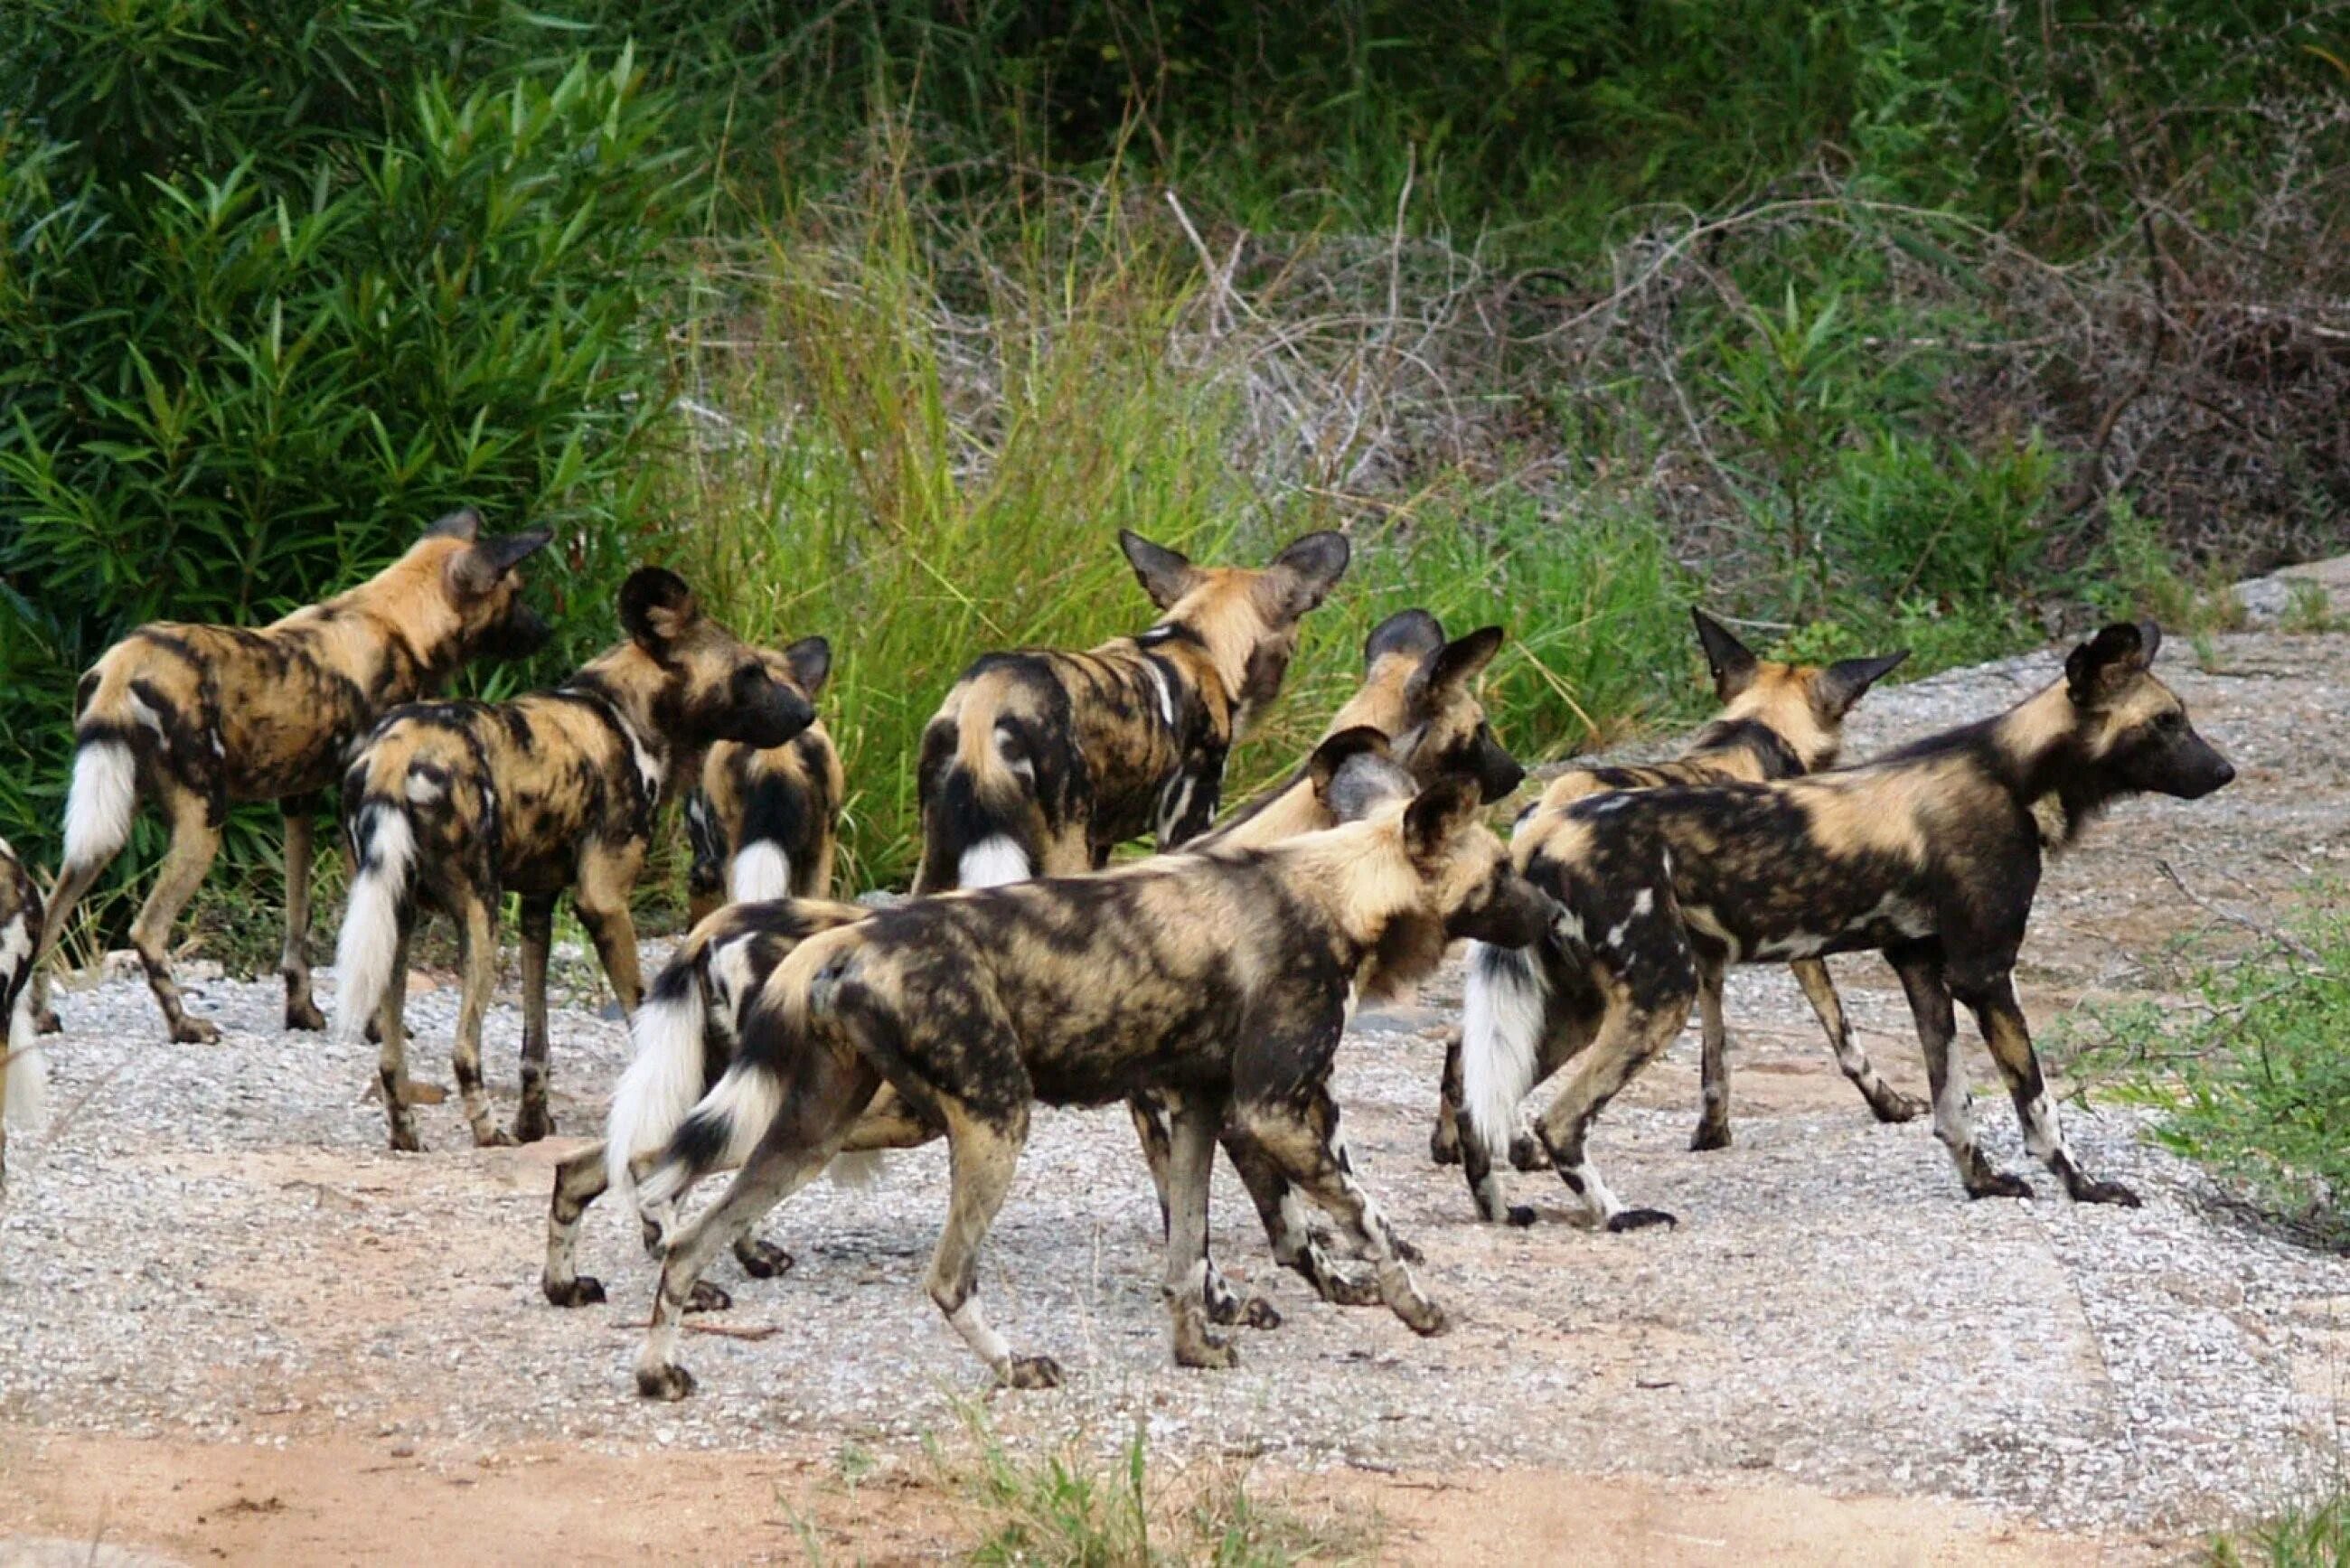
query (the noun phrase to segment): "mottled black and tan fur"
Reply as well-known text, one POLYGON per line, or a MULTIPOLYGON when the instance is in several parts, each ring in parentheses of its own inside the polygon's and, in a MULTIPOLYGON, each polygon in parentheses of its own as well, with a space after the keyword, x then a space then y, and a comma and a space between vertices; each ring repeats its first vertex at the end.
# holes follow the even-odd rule
MULTIPOLYGON (((685 809, 692 856, 689 874, 689 911, 697 923, 724 904, 794 898, 821 898, 829 892, 846 780, 837 750, 819 720, 782 747, 762 749, 727 741, 711 746, 685 809)), ((826 638, 809 637, 766 657, 771 674, 814 704, 830 671, 831 649, 826 638)))
MULTIPOLYGON (((1627 791, 1586 798, 1532 821, 1514 849, 1519 866, 1563 910, 1552 934, 1515 975, 1488 974, 1487 1019, 1467 1018, 1463 1083, 1471 1117, 1488 1146, 1507 1137, 1539 1061, 1577 1058, 1570 1081, 1534 1125, 1555 1168, 1591 1219, 1617 1231, 1671 1217, 1621 1205, 1601 1180, 1586 1148, 1590 1125, 1607 1103, 1677 1035, 1700 992, 1727 963, 1780 961, 1850 950, 1882 950, 1901 979, 1924 1049, 1937 1127, 1970 1197, 2031 1195, 2023 1179, 1993 1168, 1976 1143, 1964 1074, 1953 1068, 1954 1002, 1971 1011, 2010 1092, 2028 1147, 2080 1201, 2137 1204, 2127 1187, 2087 1176, 2064 1144, 2011 977, 2042 873, 2043 843, 2035 806, 2053 801, 2073 834, 2109 802, 2147 791, 2194 800, 2228 784, 2234 770, 2192 727, 2179 700, 2150 669, 2160 637, 2155 627, 2117 623, 2071 650, 2062 679, 1999 716, 1912 744, 1861 766, 1781 782, 1627 791)), ((1481 1211, 1500 1218, 1499 1194, 1478 1190, 1481 1211)))
POLYGON ((1161 849, 1174 848, 1206 829, 1217 812, 1226 754, 1254 712, 1276 697, 1296 644, 1300 621, 1337 583, 1350 554, 1344 536, 1324 531, 1294 541, 1263 570, 1202 566, 1126 531, 1120 545, 1162 618, 1147 630, 1082 653, 1038 649, 985 655, 962 674, 924 731, 917 766, 924 850, 913 889, 919 894, 1098 869, 1115 845, 1151 833, 1161 849))
MULTIPOLYGON (((1720 783, 1762 783, 1820 772, 1836 764, 1845 718, 1876 681, 1899 665, 1907 652, 1814 666, 1761 659, 1727 628, 1693 607, 1691 613, 1722 713, 1695 733, 1678 758, 1651 765, 1574 767, 1555 778, 1520 824, 1543 820, 1577 800, 1610 791, 1720 783)), ((1908 1121, 1927 1107, 1887 1085, 1854 1038, 1825 961, 1807 958, 1789 965, 1828 1038, 1840 1069, 1881 1122, 1908 1121)), ((1700 992, 1706 1095, 1691 1148, 1714 1150, 1730 1145, 1727 1038, 1718 989, 1700 992)), ((1463 1156, 1460 1127, 1461 1037, 1456 1033, 1449 1044, 1430 1147, 1436 1163, 1490 1162, 1488 1150, 1463 1156)), ((1544 1165, 1539 1144, 1524 1135, 1512 1139, 1511 1158, 1522 1170, 1544 1165)), ((1487 978, 1484 965, 1471 962, 1467 984, 1477 988, 1487 978)), ((1555 1062, 1537 1066, 1542 1077, 1555 1070, 1555 1062)))
POLYGON ((344 821, 357 868, 338 950, 337 1027, 344 1039, 358 1039, 371 1018, 380 1027, 380 1080, 394 1149, 420 1147, 407 1094, 403 1017, 408 945, 419 908, 446 912, 458 929, 463 990, 454 1045, 454 1074, 476 1144, 534 1140, 554 1130, 547 1108, 546 972, 556 899, 567 891, 625 1012, 635 1010, 641 988, 629 903, 674 761, 724 740, 763 747, 784 745, 814 720, 809 702, 772 673, 761 654, 706 616, 683 581, 660 567, 640 567, 621 586, 619 614, 629 639, 584 667, 558 689, 504 702, 412 703, 388 713, 353 756, 343 778, 344 821), (480 1073, 480 1031, 497 971, 497 912, 505 891, 520 896, 524 1008, 521 1105, 510 1139, 492 1119, 480 1073))
POLYGON ((1177 1359, 1185 1365, 1230 1366, 1233 1350, 1209 1327, 1203 1293, 1208 1176, 1219 1128, 1233 1124, 1371 1260, 1377 1296, 1419 1333, 1441 1333, 1448 1320, 1413 1278, 1390 1230, 1334 1145, 1336 1111, 1326 1083, 1350 997, 1381 995, 1432 969, 1451 936, 1531 940, 1548 908, 1509 867, 1503 846, 1480 822, 1475 787, 1448 782, 1351 824, 1266 847, 1162 857, 1098 876, 1051 879, 912 901, 805 941, 770 977, 734 1064, 683 1126, 643 1186, 647 1201, 666 1202, 701 1172, 746 1161, 724 1197, 671 1245, 637 1382, 648 1397, 681 1398, 692 1382, 674 1358, 679 1317, 711 1256, 833 1158, 880 1083, 895 1088, 920 1118, 946 1127, 952 1186, 949 1217, 928 1276, 929 1293, 972 1347, 1008 1386, 1051 1386, 1061 1373, 1048 1357, 1016 1354, 985 1322, 976 1301, 977 1250, 1007 1189, 1036 1102, 1098 1106, 1149 1089, 1177 1094, 1166 1285, 1177 1359))
POLYGON ((548 541, 545 532, 483 540, 478 515, 468 509, 441 519, 400 558, 368 582, 260 628, 163 623, 142 627, 109 649, 82 679, 77 691, 75 763, 66 814, 63 864, 48 908, 42 952, 52 951, 79 901, 126 843, 140 804, 151 804, 171 825, 171 848, 130 934, 174 1041, 206 1044, 219 1038, 215 1024, 186 1012, 169 965, 170 929, 215 858, 230 805, 248 801, 284 802, 286 931, 283 959, 288 1028, 319 1029, 325 1022, 313 1002, 307 946, 315 796, 337 782, 348 749, 389 707, 429 694, 471 657, 527 655, 546 641, 547 626, 522 599, 517 564, 548 541))
POLYGON ((31 987, 42 927, 42 901, 33 879, 5 840, 0 840, 0 1059, 5 1062, 0 1068, 0 1189, 5 1189, 6 1135, 9 1126, 26 1127, 37 1125, 45 1110, 46 1075, 44 1058, 34 1039, 31 987))

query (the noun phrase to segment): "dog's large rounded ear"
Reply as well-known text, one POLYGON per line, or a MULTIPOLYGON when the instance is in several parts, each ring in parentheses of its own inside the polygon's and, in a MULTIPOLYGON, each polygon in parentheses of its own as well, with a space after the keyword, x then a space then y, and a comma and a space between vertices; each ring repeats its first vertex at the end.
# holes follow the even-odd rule
POLYGON ((1905 649, 1890 655, 1842 660, 1826 667, 1816 679, 1814 687, 1814 700, 1824 717, 1839 722, 1874 684, 1903 662, 1909 654, 1905 649))
POLYGON ((452 590, 460 597, 482 597, 495 590, 501 579, 522 561, 546 545, 551 540, 551 531, 536 530, 521 534, 490 538, 450 557, 444 568, 452 590))
POLYGON ((618 601, 621 624, 633 641, 657 654, 687 632, 700 618, 698 600, 684 580, 663 567, 648 566, 634 570, 622 585, 618 601))
POLYGON ((1441 647, 1444 640, 1441 626, 1435 616, 1422 608, 1409 608, 1393 614, 1378 624, 1367 637, 1363 654, 1366 674, 1383 659, 1405 656, 1419 660, 1441 647))
POLYGON ((1746 690, 1754 679, 1759 662, 1756 655, 1725 626, 1693 605, 1691 614, 1719 701, 1726 703, 1746 690))
POLYGON ((2118 622, 2107 625, 2069 654, 2065 665, 2067 686, 2074 701, 2088 705, 2120 685, 2147 671, 2160 643, 2160 629, 2151 622, 2137 624, 2118 622))
POLYGON ((1158 545, 1131 531, 1120 529, 1118 544, 1149 599, 1161 610, 1170 608, 1202 580, 1202 574, 1180 553, 1158 545))
POLYGON ((478 510, 469 506, 453 511, 442 516, 428 526, 421 538, 452 538, 470 543, 478 536, 483 522, 478 510))
POLYGON ((1420 792, 1405 812, 1403 828, 1406 849, 1417 860, 1430 860, 1439 857, 1455 836, 1477 816, 1482 801, 1474 779, 1449 774, 1420 792))
POLYGON ((794 680, 805 694, 813 699, 819 691, 829 676, 832 661, 832 651, 827 639, 817 634, 794 642, 783 650, 783 657, 794 680))
POLYGON ((1407 691, 1414 701, 1429 693, 1461 688, 1484 670, 1499 651, 1505 637, 1503 628, 1490 625, 1451 641, 1429 654, 1412 678, 1407 691))
POLYGON ((1266 570, 1278 584, 1280 592, 1279 616, 1286 620, 1300 618, 1318 606, 1345 574, 1351 557, 1351 545, 1343 534, 1326 530, 1306 535, 1285 546, 1266 570))

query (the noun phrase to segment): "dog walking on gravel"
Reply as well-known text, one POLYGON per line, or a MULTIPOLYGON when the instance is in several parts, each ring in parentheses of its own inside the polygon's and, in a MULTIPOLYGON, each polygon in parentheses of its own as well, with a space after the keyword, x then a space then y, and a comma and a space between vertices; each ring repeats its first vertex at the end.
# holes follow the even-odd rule
MULTIPOLYGON (((1722 713, 1695 734, 1677 759, 1651 765, 1576 767, 1560 774, 1520 820, 1519 830, 1550 818, 1575 801, 1607 792, 1688 784, 1769 782, 1819 772, 1836 765, 1845 718, 1873 685, 1902 662, 1908 652, 1839 661, 1823 668, 1761 659, 1728 628, 1693 606, 1691 613, 1722 713)), ((1922 1103, 1890 1089, 1855 1041, 1825 961, 1805 958, 1789 965, 1828 1037, 1838 1065, 1881 1123, 1908 1122, 1926 1108, 1922 1103)), ((1437 1164, 1470 1162, 1471 1189, 1487 1190, 1484 1170, 1497 1150, 1468 1147, 1461 1130, 1461 1036, 1456 1032, 1448 1047, 1430 1152, 1437 1164)), ((1716 1149, 1729 1145, 1725 1026, 1717 991, 1707 990, 1700 997, 1708 1085, 1723 1091, 1707 1099, 1691 1148, 1716 1149)), ((1468 1011, 1488 1016, 1487 968, 1472 961, 1466 980, 1468 1011)), ((1530 1137, 1516 1137, 1509 1155, 1520 1169, 1537 1168, 1544 1161, 1530 1137)), ((1547 1077, 1558 1063, 1538 1064, 1538 1077, 1547 1077)))
POLYGON ((804 941, 769 979, 733 1064, 681 1127, 643 1185, 646 1202, 667 1202, 702 1172, 743 1163, 725 1196, 671 1244, 636 1380, 648 1397, 682 1398, 692 1381, 674 1358, 680 1315, 713 1253, 825 1167, 883 1081, 947 1133, 951 1177, 950 1213, 929 1273, 928 1292, 962 1337, 1008 1386, 1048 1386, 1062 1377, 1049 1357, 1018 1353, 987 1324, 976 1298, 978 1249, 1009 1185, 1036 1103, 1098 1106, 1149 1089, 1176 1096, 1165 1284, 1178 1362, 1228 1366, 1233 1349, 1208 1326, 1204 1292, 1208 1178, 1219 1129, 1235 1126, 1371 1260, 1376 1295, 1418 1333, 1441 1333, 1447 1317, 1413 1278, 1391 1231, 1333 1141, 1336 1108, 1326 1084, 1351 996, 1381 996, 1428 973, 1457 935, 1505 944, 1532 940, 1550 917, 1547 903, 1511 870, 1502 843, 1481 824, 1475 786, 1448 781, 1352 824, 1255 850, 1164 857, 1108 872, 915 900, 804 941))
POLYGON ((53 951, 78 904, 125 844, 141 800, 157 805, 172 828, 170 849, 130 936, 175 1042, 216 1042, 218 1027, 186 1012, 169 967, 170 929, 215 858, 231 803, 283 802, 287 925, 283 959, 288 1029, 321 1029, 325 1021, 313 1002, 307 946, 313 830, 308 799, 336 783, 348 748, 387 708, 430 694, 463 662, 475 657, 526 657, 547 639, 547 624, 522 600, 518 564, 548 543, 546 532, 481 539, 481 517, 470 509, 440 519, 398 561, 366 583, 261 628, 165 623, 144 626, 108 649, 77 689, 75 759, 65 818, 63 865, 48 907, 41 953, 53 951))
MULTIPOLYGON (((2196 800, 2229 784, 2233 767, 2194 730, 2178 696, 2152 673, 2158 628, 2118 622, 2071 650, 2061 679, 1999 716, 1914 743, 1851 769, 1773 783, 1662 788, 1600 794, 1531 817, 1513 846, 1517 865, 1563 911, 1538 949, 1474 953, 1482 999, 1464 1016, 1464 1087, 1469 1113, 1484 1147, 1504 1143, 1544 1063, 1579 1058, 1568 1084, 1534 1125, 1556 1169, 1590 1219, 1613 1231, 1672 1219, 1661 1210, 1625 1208, 1606 1187, 1586 1148, 1591 1126, 1604 1106, 1678 1035, 1696 998, 1719 987, 1723 966, 1879 950, 1899 974, 1925 1053, 1936 1127, 1970 1197, 2030 1197, 2026 1181, 1993 1168, 1976 1142, 1965 1075, 1953 1068, 1954 1002, 1971 1011, 2012 1098, 2028 1149, 2057 1175, 2074 1201, 2137 1204, 2129 1188, 2086 1175, 2064 1144, 2012 979, 2043 868, 2043 831, 2034 806, 2054 803, 2069 842, 2109 803, 2147 791, 2196 800)), ((1530 1223, 1532 1210, 1508 1210, 1472 1175, 1472 1191, 1485 1217, 1530 1223)))
POLYGON ((407 1093, 403 1016, 409 940, 420 906, 443 910, 457 927, 463 988, 453 1053, 455 1076, 476 1144, 534 1141, 554 1131, 548 1110, 546 970, 556 899, 567 890, 624 1012, 634 1012, 641 991, 630 900, 674 761, 725 740, 762 748, 785 745, 814 721, 808 700, 774 674, 761 653, 705 616, 687 584, 668 570, 648 566, 630 574, 619 593, 619 619, 629 639, 580 670, 558 689, 504 702, 413 704, 388 713, 352 758, 343 778, 344 821, 357 867, 338 950, 338 1035, 356 1041, 372 1017, 380 1027, 380 1078, 393 1149, 420 1148, 407 1093), (520 895, 524 1012, 520 1108, 510 1137, 492 1118, 480 1075, 480 1032, 496 975, 498 909, 506 891, 520 895))

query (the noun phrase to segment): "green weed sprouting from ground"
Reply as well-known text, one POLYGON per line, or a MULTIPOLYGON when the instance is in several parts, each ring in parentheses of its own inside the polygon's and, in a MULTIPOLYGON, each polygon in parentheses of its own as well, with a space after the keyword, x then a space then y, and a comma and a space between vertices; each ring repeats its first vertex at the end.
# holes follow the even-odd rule
POLYGON ((2149 1002, 2086 1009, 2072 1027, 2091 1040, 2085 1064, 2120 1093, 2161 1113, 2152 1136, 2164 1147, 2210 1167, 2223 1184, 2267 1216, 2320 1245, 2350 1250, 2350 1056, 2341 1046, 2350 1035, 2350 914, 2338 908, 2337 889, 2312 899, 2310 910, 2241 953, 2197 962, 2188 980, 2198 1004, 2183 1011, 2149 1002))
POLYGON ((2210 1568, 2340 1568, 2350 1562, 2350 1492, 2337 1491, 2322 1501, 2286 1510, 2244 1530, 2232 1532, 2211 1542, 2202 1560, 2210 1568))

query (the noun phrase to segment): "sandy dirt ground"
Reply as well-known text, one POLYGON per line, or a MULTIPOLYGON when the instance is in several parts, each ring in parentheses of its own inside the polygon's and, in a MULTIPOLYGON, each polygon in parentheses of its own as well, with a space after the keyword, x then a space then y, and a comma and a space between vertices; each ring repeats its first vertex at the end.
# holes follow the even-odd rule
MULTIPOLYGON (((969 1545, 981 1523, 921 1449, 980 1403, 1015 1453, 1072 1442, 1107 1452, 1142 1428, 1157 1476, 1242 1466, 1253 1494, 1365 1522, 1364 1552, 1388 1561, 1920 1563, 2149 1562, 2337 1473, 2350 1375, 2350 1265, 2247 1227, 2199 1173, 2147 1145, 2137 1112, 2067 1105, 2067 1129, 2090 1170, 2138 1185, 2143 1210, 2075 1210, 2058 1198, 1969 1205, 1924 1125, 1875 1125, 1829 1062, 1791 981, 1760 969, 1733 979, 1736 1146, 1693 1157, 1694 1039, 1688 1037, 1605 1118, 1595 1147, 1619 1194, 1678 1212, 1678 1229, 1606 1237, 1571 1227, 1555 1177, 1509 1174, 1545 1219, 1530 1231, 1477 1226, 1459 1175, 1427 1159, 1439 1036, 1457 1014, 1457 970, 1406 1006, 1359 1018, 1337 1077, 1355 1155, 1458 1323, 1446 1338, 1419 1341, 1382 1312, 1330 1309, 1274 1271, 1237 1184, 1219 1179, 1214 1247, 1287 1314, 1222 1375, 1172 1369, 1157 1292, 1157 1217, 1123 1112, 1045 1114, 984 1261, 983 1288, 999 1327, 1071 1369, 1064 1390, 999 1397, 919 1291, 945 1186, 939 1150, 902 1157, 876 1189, 812 1188, 768 1224, 798 1266, 769 1282, 722 1267, 734 1334, 689 1334, 683 1353, 703 1392, 680 1407, 639 1403, 627 1377, 652 1277, 621 1214, 591 1212, 581 1262, 611 1288, 608 1305, 559 1313, 536 1289, 549 1168, 575 1137, 524 1149, 470 1149, 453 1104, 421 1112, 428 1155, 387 1153, 366 1051, 277 1030, 275 983, 212 980, 195 989, 227 1035, 214 1049, 166 1045, 142 986, 125 979, 63 993, 56 1125, 11 1141, 11 1188, 0 1209, 0 1563, 107 1561, 941 1560, 969 1545)), ((2254 632, 2167 650, 2165 670, 2242 776, 2210 802, 2127 805, 2050 873, 2020 979, 2037 1025, 2086 1000, 2163 995, 2152 955, 2211 919, 2178 895, 2163 865, 2213 903, 2274 914, 2350 854, 2350 778, 2331 736, 2350 702, 2350 639, 2254 632)), ((2053 671, 2044 655, 1873 694, 1854 723, 1855 753, 1997 710, 2053 671)), ((556 1109, 567 1136, 592 1131, 626 1050, 621 1030, 583 1005, 556 1015, 556 1109)), ((1836 965, 1864 1043, 1898 1087, 1923 1089, 1904 1005, 1880 962, 1836 965)), ((1980 1116, 2000 1158, 2025 1162, 1988 1063, 1969 1039, 1980 1116)), ((433 1073, 453 1005, 443 986, 413 998, 414 1064, 433 1073)), ((506 999, 488 1029, 493 1079, 510 1097, 517 1015, 506 999)))

